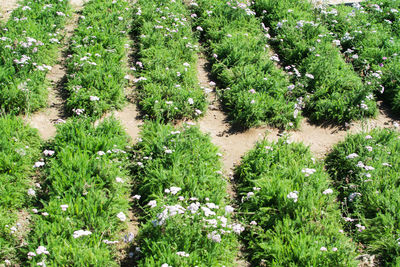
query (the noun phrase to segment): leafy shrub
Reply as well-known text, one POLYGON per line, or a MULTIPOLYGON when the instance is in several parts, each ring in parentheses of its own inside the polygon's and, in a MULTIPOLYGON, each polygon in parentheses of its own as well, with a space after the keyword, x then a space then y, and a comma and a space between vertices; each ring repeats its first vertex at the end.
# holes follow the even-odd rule
POLYGON ((59 31, 64 25, 70 10, 69 2, 65 0, 59 1, 44 0, 42 1, 35 1, 23 0, 18 8, 14 10, 11 17, 0 31, 0 111, 13 114, 28 113, 36 110, 45 106, 47 101, 47 88, 48 84, 45 80, 46 74, 53 64, 55 63, 58 45, 63 37, 59 31))
POLYGON ((0 262, 8 260, 13 264, 19 264, 16 253, 16 247, 20 245, 22 238, 25 233, 21 233, 21 228, 16 224, 18 220, 19 212, 24 211, 31 205, 32 195, 28 193, 34 188, 32 176, 35 174, 33 166, 35 162, 39 157, 40 139, 37 131, 25 125, 21 119, 11 116, 0 117, 0 214, 0 262))
POLYGON ((327 157, 326 162, 327 169, 340 192, 339 198, 342 203, 342 211, 347 222, 347 229, 356 241, 361 243, 365 247, 365 251, 370 254, 377 255, 382 266, 400 265, 400 248, 399 244, 400 232, 399 205, 400 193, 399 186, 400 146, 399 133, 395 131, 386 129, 376 129, 369 133, 362 133, 348 136, 344 142, 339 143, 327 157))
POLYGON ((138 262, 138 266, 160 266, 165 263, 174 266, 220 266, 225 265, 232 266, 237 250, 237 241, 232 231, 240 232, 240 225, 233 223, 230 218, 230 211, 225 202, 226 190, 226 183, 220 173, 221 165, 218 150, 210 141, 210 137, 202 134, 198 128, 187 125, 181 128, 175 128, 170 125, 163 125, 149 121, 143 126, 140 139, 134 148, 133 169, 135 188, 134 192, 141 196, 140 201, 143 210, 142 223, 138 238, 142 256, 138 262))
POLYGON ((116 1, 106 0, 88 2, 83 9, 79 24, 71 40, 70 51, 73 55, 69 58, 67 71, 69 75, 67 84, 67 88, 69 95, 66 106, 68 111, 77 115, 83 114, 85 115, 99 117, 109 110, 121 108, 124 102, 124 88, 127 83, 125 77, 127 71, 123 64, 126 59, 126 51, 125 46, 128 42, 128 32, 131 26, 131 20, 132 12, 128 2, 120 0, 116 1))
POLYGON ((336 200, 336 191, 332 190, 328 175, 324 172, 322 164, 313 158, 307 147, 300 143, 289 143, 285 138, 281 138, 278 142, 274 143, 263 141, 257 143, 255 148, 244 156, 241 165, 236 168, 235 173, 238 184, 238 193, 241 198, 240 210, 247 227, 243 238, 247 246, 250 262, 255 265, 274 266, 356 266, 354 259, 355 255, 355 246, 346 235, 342 233, 342 225, 340 221, 340 214, 336 200))
POLYGON ((239 5, 235 2, 201 0, 191 5, 198 18, 195 23, 204 33, 204 38, 208 47, 208 53, 212 66, 212 74, 218 79, 220 87, 227 88, 221 92, 221 99, 224 106, 227 110, 233 123, 246 127, 250 127, 258 124, 265 123, 284 128, 296 128, 300 120, 300 115, 295 102, 288 89, 290 85, 288 78, 274 63, 271 57, 266 38, 263 33, 260 23, 247 4, 239 5))
POLYGON ((280 1, 262 0, 255 3, 254 8, 268 27, 274 37, 271 42, 280 56, 283 63, 287 65, 285 69, 289 71, 295 86, 293 90, 295 96, 304 98, 305 112, 313 121, 328 121, 336 123, 342 123, 361 118, 375 116, 377 109, 372 86, 363 85, 361 78, 355 73, 351 65, 346 63, 338 48, 333 44, 334 40, 326 26, 321 23, 319 17, 314 14, 313 5, 308 1, 300 1, 288 0, 280 1))
POLYGON ((106 243, 115 240, 117 234, 123 225, 129 206, 129 198, 130 182, 128 168, 129 164, 127 155, 125 151, 128 140, 127 136, 118 122, 111 118, 94 127, 91 121, 73 119, 58 127, 54 141, 47 145, 46 149, 54 152, 54 155, 50 155, 44 160, 42 192, 39 197, 41 204, 37 207, 38 213, 32 216, 34 227, 30 233, 27 247, 23 249, 23 253, 28 257, 27 261, 31 266, 43 262, 49 265, 61 265, 66 266, 77 265, 116 266, 113 253, 114 245, 106 243))
POLYGON ((134 28, 139 40, 138 53, 140 61, 136 62, 139 77, 137 81, 139 106, 143 113, 150 118, 165 122, 183 118, 196 118, 204 112, 207 106, 205 94, 198 85, 196 65, 198 48, 197 41, 192 32, 187 9, 182 1, 170 1, 158 0, 146 1, 138 1, 137 11, 134 20, 134 28))
POLYGON ((400 102, 397 96, 399 90, 396 82, 399 78, 397 72, 399 59, 398 52, 400 49, 400 41, 399 36, 394 36, 392 31, 391 24, 385 21, 383 17, 376 13, 384 13, 380 6, 370 1, 353 7, 341 6, 319 10, 320 15, 327 26, 333 33, 340 44, 339 47, 346 57, 347 61, 352 63, 355 68, 363 78, 365 84, 374 89, 375 93, 378 97, 383 98, 391 107, 394 111, 399 112, 398 106, 400 102))

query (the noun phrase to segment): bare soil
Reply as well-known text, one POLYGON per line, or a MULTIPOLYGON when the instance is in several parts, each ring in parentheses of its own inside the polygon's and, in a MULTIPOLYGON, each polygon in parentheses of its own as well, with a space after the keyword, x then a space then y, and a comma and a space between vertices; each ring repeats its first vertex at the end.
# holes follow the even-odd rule
POLYGON ((64 86, 67 79, 66 76, 66 68, 65 64, 66 58, 66 52, 68 48, 68 43, 79 20, 79 12, 82 8, 86 0, 72 0, 74 12, 72 16, 65 26, 64 31, 65 36, 63 40, 63 47, 59 52, 57 62, 47 74, 45 79, 51 82, 51 87, 49 88, 48 107, 44 109, 23 118, 33 127, 38 129, 40 134, 43 139, 47 140, 55 136, 56 132, 55 124, 62 120, 66 119, 66 116, 64 107, 65 99, 64 100, 65 91, 64 86))
POLYGON ((5 22, 8 20, 11 15, 12 11, 19 6, 18 1, 19 0, 0 0, 0 21, 5 22))

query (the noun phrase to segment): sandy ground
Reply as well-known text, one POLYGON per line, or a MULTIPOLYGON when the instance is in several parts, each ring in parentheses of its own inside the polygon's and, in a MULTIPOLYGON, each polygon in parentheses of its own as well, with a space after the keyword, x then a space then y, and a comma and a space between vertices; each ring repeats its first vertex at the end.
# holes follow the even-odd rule
POLYGON ((0 0, 0 21, 4 21, 4 22, 8 20, 10 16, 12 11, 18 6, 18 0, 0 0))
POLYGON ((64 101, 63 94, 65 94, 64 86, 66 81, 66 69, 65 65, 66 55, 65 53, 68 48, 68 42, 72 35, 77 25, 79 17, 78 13, 82 8, 85 1, 83 0, 71 0, 74 12, 71 18, 65 27, 65 37, 63 41, 63 47, 59 52, 57 62, 47 74, 46 79, 52 84, 49 88, 48 107, 44 109, 25 117, 25 120, 30 123, 31 126, 38 129, 40 134, 43 139, 47 140, 55 136, 56 130, 55 124, 60 120, 66 119, 64 108, 64 101))

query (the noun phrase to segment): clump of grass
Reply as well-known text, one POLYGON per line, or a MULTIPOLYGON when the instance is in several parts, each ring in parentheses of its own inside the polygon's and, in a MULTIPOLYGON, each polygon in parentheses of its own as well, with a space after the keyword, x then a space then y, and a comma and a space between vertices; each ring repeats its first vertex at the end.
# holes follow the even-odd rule
POLYGON ((356 241, 361 243, 364 247, 365 252, 376 255, 381 265, 386 266, 398 265, 400 261, 400 230, 399 205, 400 191, 398 185, 400 181, 399 175, 400 157, 400 137, 397 131, 386 129, 376 129, 368 133, 349 135, 346 140, 336 145, 326 160, 326 167, 339 191, 339 199, 342 204, 342 210, 346 223, 346 229, 356 241))
POLYGON ((127 211, 129 207, 129 199, 130 181, 128 169, 129 165, 127 154, 127 148, 128 138, 121 126, 115 119, 111 118, 101 123, 95 128, 90 120, 72 119, 58 127, 55 140, 46 145, 46 149, 55 152, 44 160, 42 183, 42 189, 38 195, 37 214, 32 214, 33 227, 29 235, 28 245, 22 249, 27 264, 68 265, 80 265, 117 266, 114 253, 115 248, 114 241, 123 242, 117 239, 117 234, 124 225, 123 221, 127 220, 127 211))
POLYGON ((18 212, 25 211, 32 206, 32 202, 36 187, 33 183, 33 177, 35 173, 34 165, 35 161, 39 160, 41 142, 37 131, 25 125, 21 119, 13 116, 1 116, 0 121, 0 195, 0 263, 8 261, 12 264, 19 264, 20 260, 17 256, 17 252, 16 248, 21 245, 25 233, 21 233, 20 227, 17 223, 18 217, 18 212))
POLYGON ((230 215, 232 211, 225 200, 226 194, 226 183, 221 174, 221 164, 218 150, 211 142, 209 136, 202 134, 197 127, 187 125, 180 128, 175 128, 170 125, 163 125, 150 121, 143 126, 139 141, 134 148, 133 167, 135 187, 134 192, 141 197, 139 203, 143 212, 141 219, 143 223, 139 232, 138 241, 141 251, 138 262, 138 266, 160 266, 165 263, 171 266, 232 266, 237 252, 237 242, 234 232, 241 232, 241 226, 232 222, 230 215))
POLYGON ((13 114, 29 113, 46 106, 47 98, 47 88, 48 84, 45 80, 46 74, 55 62, 59 44, 63 37, 60 32, 66 21, 66 17, 70 15, 70 6, 68 1, 52 1, 48 0, 42 1, 33 1, 25 0, 20 2, 20 7, 14 10, 11 17, 8 21, 0 30, 0 111, 13 114))
POLYGON ((235 2, 201 0, 191 4, 196 16, 195 23, 196 29, 202 34, 212 66, 212 73, 217 79, 221 88, 221 99, 224 106, 229 113, 232 122, 246 128, 264 123, 283 128, 296 128, 300 120, 301 107, 296 104, 296 100, 290 92, 290 83, 288 77, 275 64, 267 44, 268 39, 260 26, 260 22, 253 14, 248 3, 241 5, 235 2))
POLYGON ((372 87, 364 85, 361 78, 356 73, 351 65, 346 63, 338 48, 334 44, 334 39, 327 28, 314 13, 313 6, 310 1, 302 1, 286 0, 282 1, 262 0, 256 2, 253 8, 262 19, 272 35, 271 43, 275 48, 289 73, 295 86, 293 90, 294 95, 303 98, 304 106, 304 113, 312 120, 318 122, 324 122, 343 123, 362 118, 375 116, 377 109, 372 87))
POLYGON ((122 62, 126 61, 126 51, 125 46, 129 44, 128 33, 131 27, 131 23, 132 9, 127 1, 119 0, 115 1, 109 0, 102 0, 100 1, 91 1, 86 4, 82 12, 77 29, 74 32, 71 42, 70 48, 71 56, 68 60, 67 71, 69 76, 66 87, 69 93, 66 106, 67 110, 72 114, 99 117, 109 110, 121 108, 125 102, 124 88, 127 84, 125 77, 127 70, 122 62))
POLYGON ((313 158, 308 148, 300 143, 291 143, 285 138, 281 138, 278 142, 272 143, 265 141, 258 142, 254 149, 245 155, 240 166, 236 168, 235 173, 238 184, 238 193, 240 200, 240 211, 241 217, 247 226, 243 237, 247 249, 250 262, 256 266, 356 266, 355 257, 355 244, 342 232, 343 226, 340 220, 340 212, 336 200, 337 192, 333 189, 328 176, 320 162, 313 158))
POLYGON ((206 110, 207 104, 205 95, 198 84, 196 67, 198 47, 197 41, 192 31, 189 16, 189 12, 182 1, 143 1, 137 2, 137 10, 134 20, 134 31, 138 39, 138 54, 139 58, 135 66, 137 70, 138 100, 139 106, 142 112, 146 117, 166 122, 184 118, 190 119, 197 118, 206 110))

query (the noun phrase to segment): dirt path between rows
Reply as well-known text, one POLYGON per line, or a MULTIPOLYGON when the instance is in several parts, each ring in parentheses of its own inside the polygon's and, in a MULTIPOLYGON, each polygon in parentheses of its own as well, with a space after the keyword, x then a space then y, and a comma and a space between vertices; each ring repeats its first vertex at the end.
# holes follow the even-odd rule
POLYGON ((71 2, 73 10, 73 13, 70 19, 67 23, 64 30, 63 48, 59 52, 57 62, 47 74, 45 79, 51 82, 51 87, 49 88, 48 107, 44 109, 23 118, 31 125, 31 126, 38 129, 40 134, 43 139, 47 140, 55 136, 56 132, 55 124, 63 121, 66 117, 64 108, 65 98, 65 89, 64 87, 67 80, 66 63, 68 44, 74 30, 77 26, 79 18, 79 13, 83 6, 86 0, 72 0, 71 2))
POLYGON ((6 22, 10 17, 13 10, 19 6, 18 2, 20 1, 18 0, 0 0, 0 22, 6 22))

